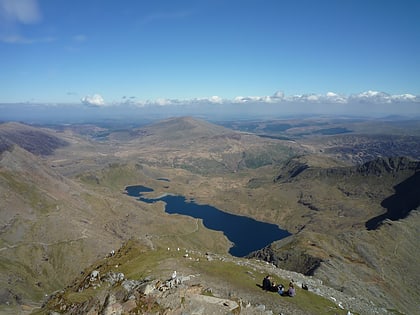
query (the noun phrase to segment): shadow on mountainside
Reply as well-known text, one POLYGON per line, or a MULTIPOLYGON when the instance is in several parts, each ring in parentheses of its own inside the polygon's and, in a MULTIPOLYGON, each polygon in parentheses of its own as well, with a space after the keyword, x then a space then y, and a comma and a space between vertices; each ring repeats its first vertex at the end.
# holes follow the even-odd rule
POLYGON ((387 198, 382 201, 381 206, 387 209, 387 212, 381 215, 372 218, 365 223, 365 225, 368 230, 375 230, 382 224, 384 220, 388 219, 394 221, 407 217, 411 210, 416 209, 420 204, 420 172, 416 172, 415 174, 399 184, 395 186, 395 194, 387 198))

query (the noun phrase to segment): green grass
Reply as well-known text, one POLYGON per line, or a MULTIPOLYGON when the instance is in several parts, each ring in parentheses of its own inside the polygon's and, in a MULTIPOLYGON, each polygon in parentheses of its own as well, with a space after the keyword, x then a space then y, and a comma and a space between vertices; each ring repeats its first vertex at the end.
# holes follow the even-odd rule
MULTIPOLYGON (((239 265, 233 262, 213 261, 204 261, 195 265, 196 270, 226 282, 228 286, 235 288, 252 291, 255 295, 263 292, 258 285, 259 285, 266 274, 260 271, 253 271, 250 267, 239 265)), ((265 294, 272 294, 274 298, 284 299, 283 302, 289 303, 294 305, 298 308, 311 312, 313 314, 346 314, 346 311, 339 309, 335 304, 328 300, 311 292, 297 288, 296 297, 292 298, 279 296, 278 294, 274 292, 264 293, 265 294)), ((289 281, 283 278, 273 276, 273 279, 276 284, 282 284, 287 288, 289 281)))
MULTIPOLYGON (((187 270, 195 274, 200 274, 203 295, 213 295, 213 289, 207 290, 208 286, 215 289, 217 293, 227 294, 230 299, 240 299, 243 294, 260 297, 263 304, 264 299, 274 299, 278 305, 287 305, 293 309, 302 310, 315 315, 328 314, 347 314, 329 300, 314 294, 314 293, 297 288, 297 294, 295 298, 283 297, 274 292, 264 292, 260 287, 261 281, 266 274, 265 271, 248 264, 246 260, 221 260, 216 257, 210 261, 204 258, 202 252, 190 252, 191 260, 183 257, 183 251, 172 250, 168 251, 167 248, 159 248, 152 250, 137 240, 130 240, 112 257, 99 260, 90 267, 62 294, 49 302, 48 306, 50 310, 56 309, 60 299, 64 300, 67 305, 84 303, 98 296, 108 286, 103 286, 95 290, 91 287, 80 292, 77 290, 82 280, 94 270, 99 270, 101 275, 111 271, 124 273, 126 278, 138 280, 147 278, 152 279, 163 279, 171 273, 174 267, 178 270, 187 270)), ((145 299, 140 307, 146 309, 160 309, 154 300, 145 299)), ((289 280, 273 276, 275 283, 287 285, 289 280)), ((33 314, 42 314, 42 312, 36 312, 33 314)))
POLYGON ((12 191, 16 194, 23 195, 26 197, 24 199, 29 201, 29 205, 34 209, 38 211, 42 214, 46 214, 50 211, 56 209, 56 203, 35 185, 31 183, 26 182, 22 180, 17 180, 20 178, 15 174, 8 172, 1 172, 0 176, 6 181, 10 191, 12 191))

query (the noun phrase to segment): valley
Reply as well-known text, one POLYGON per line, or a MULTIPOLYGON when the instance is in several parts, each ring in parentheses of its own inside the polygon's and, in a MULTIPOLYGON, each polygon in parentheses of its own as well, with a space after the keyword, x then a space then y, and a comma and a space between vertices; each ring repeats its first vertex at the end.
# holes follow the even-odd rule
MULTIPOLYGON (((188 274, 201 274, 195 285, 212 288, 217 297, 247 300, 252 306, 248 312, 258 314, 257 304, 261 303, 274 312, 282 308, 285 314, 346 314, 347 310, 357 314, 414 314, 419 311, 420 289, 418 245, 420 232, 420 184, 420 124, 419 120, 324 118, 252 121, 212 122, 190 117, 178 117, 126 127, 102 124, 32 126, 16 123, 0 123, 0 313, 47 313, 63 307, 58 298, 80 306, 93 299, 94 294, 77 296, 71 284, 100 265, 101 273, 116 271, 112 266, 120 264, 124 274, 137 279, 162 279, 174 270, 188 274), (222 232, 206 228, 201 220, 189 216, 165 213, 163 201, 148 203, 136 200, 125 193, 125 187, 141 185, 151 188, 146 198, 157 198, 166 194, 184 196, 185 200, 215 207, 225 212, 276 225, 292 234, 242 258, 229 255, 232 244, 222 232), (312 281, 322 294, 301 291, 302 301, 268 298, 256 285, 268 271, 284 281, 299 278, 300 283, 312 281), (347 301, 343 310, 324 292, 329 292, 347 301), (106 255, 120 249, 117 263, 106 255), (184 259, 185 250, 197 260, 184 259), (209 255, 217 258, 213 264, 207 259, 209 255)), ((162 304, 163 298, 157 296, 155 302, 168 314, 177 307, 162 304)))

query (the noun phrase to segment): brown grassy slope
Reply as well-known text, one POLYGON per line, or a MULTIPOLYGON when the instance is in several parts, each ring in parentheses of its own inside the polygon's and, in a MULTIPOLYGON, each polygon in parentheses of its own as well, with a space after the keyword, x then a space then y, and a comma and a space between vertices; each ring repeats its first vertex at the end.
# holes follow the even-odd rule
POLYGON ((84 199, 90 194, 80 187, 62 177, 47 167, 37 158, 20 148, 16 148, 11 151, 2 152, 0 163, 0 215, 1 229, 0 248, 2 252, 1 263, 2 302, 14 302, 37 301, 46 293, 56 289, 64 283, 79 270, 80 264, 87 263, 108 248, 119 244, 92 219, 93 209, 84 199), (104 246, 98 247, 94 250, 87 249, 97 243, 100 238, 104 246), (67 252, 72 254, 67 258, 67 252))
MULTIPOLYGON (((121 189, 114 190, 94 184, 89 186, 63 177, 46 165, 43 161, 26 151, 16 147, 10 151, 3 152, 0 157, 0 222, 1 226, 0 243, 1 259, 0 257, 1 283, 0 302, 12 304, 39 303, 45 294, 61 288, 80 271, 83 267, 117 247, 125 240, 133 236, 152 235, 171 245, 175 243, 196 243, 198 248, 207 237, 215 242, 208 246, 215 251, 222 250, 226 251, 228 244, 221 234, 202 229, 195 220, 182 217, 175 217, 163 214, 162 204, 143 205, 122 193, 121 189)), ((128 173, 133 178, 135 172, 128 173)))

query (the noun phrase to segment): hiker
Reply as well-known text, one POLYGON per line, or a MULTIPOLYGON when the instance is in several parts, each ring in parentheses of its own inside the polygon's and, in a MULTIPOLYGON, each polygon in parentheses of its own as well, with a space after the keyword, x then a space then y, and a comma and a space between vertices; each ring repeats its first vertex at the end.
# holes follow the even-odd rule
POLYGON ((296 294, 293 282, 290 282, 289 285, 288 292, 288 296, 293 297, 296 295, 296 294))
POLYGON ((272 280, 271 285, 269 289, 269 291, 273 292, 277 292, 278 290, 278 288, 275 282, 273 281, 272 280))
POLYGON ((269 291, 272 285, 271 282, 270 277, 268 274, 263 280, 262 285, 262 289, 268 291, 269 291))
POLYGON ((284 287, 281 283, 278 287, 277 293, 282 296, 284 293, 284 287))

